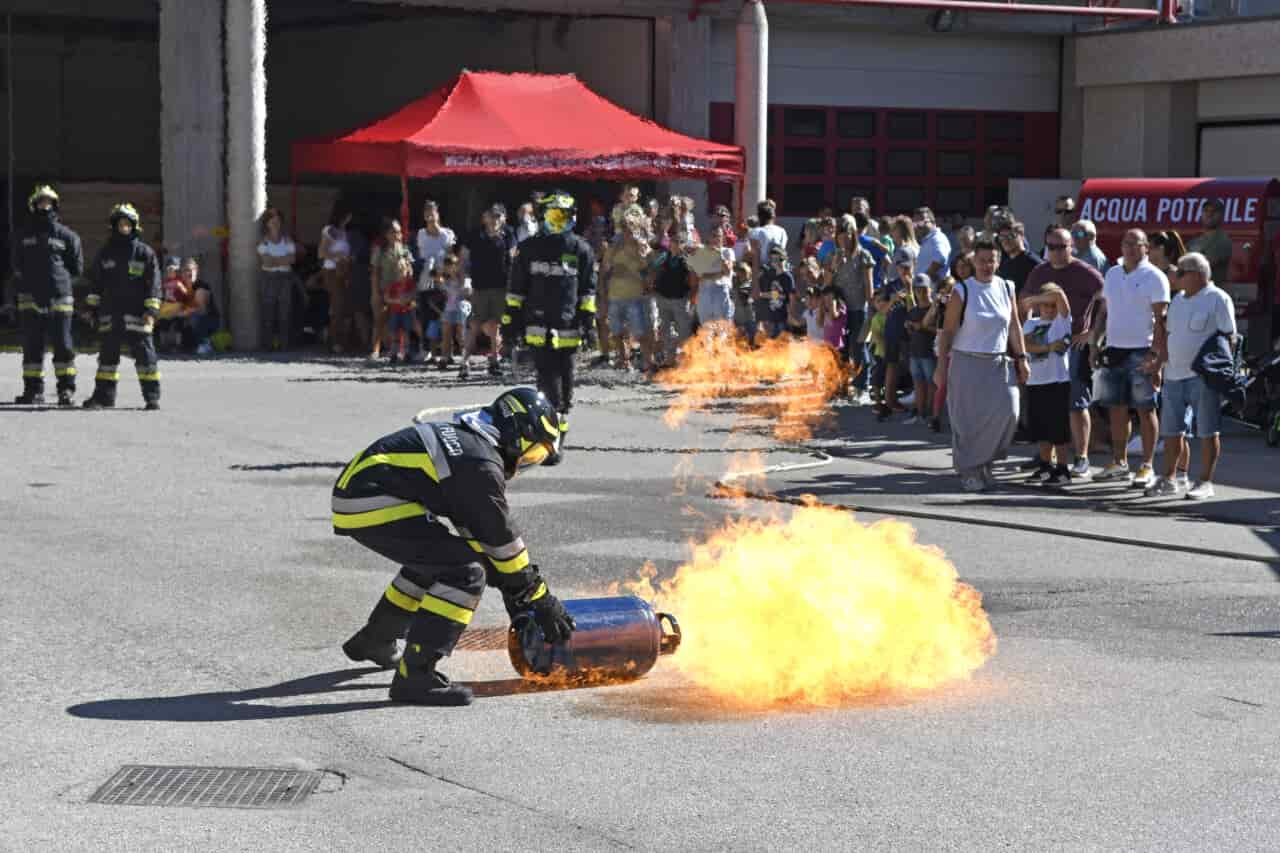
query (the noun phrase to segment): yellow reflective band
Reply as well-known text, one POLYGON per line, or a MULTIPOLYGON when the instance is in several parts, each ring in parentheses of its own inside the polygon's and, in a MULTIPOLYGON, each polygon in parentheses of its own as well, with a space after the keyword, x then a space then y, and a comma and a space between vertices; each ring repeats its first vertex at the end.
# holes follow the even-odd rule
POLYGON ((569 424, 566 415, 561 415, 560 420, 559 430, 562 435, 568 432, 569 428, 569 424))
POLYGON ((545 336, 541 335, 527 334, 525 339, 527 344, 534 346, 541 346, 545 344, 546 340, 545 336))
POLYGON ((412 468, 422 469, 432 480, 438 482, 439 478, 432 460, 428 453, 388 453, 386 454, 373 454, 361 460, 343 474, 338 483, 338 488, 346 488, 351 479, 363 470, 376 465, 388 465, 393 467, 412 468))
POLYGON ((578 335, 571 336, 558 336, 553 339, 553 348, 557 349, 578 347, 582 341, 578 335))
POLYGON ((105 370, 99 370, 96 374, 96 380, 116 382, 119 380, 120 374, 118 370, 113 371, 105 370))
POLYGON ((530 559, 527 550, 521 552, 513 558, 509 560, 499 560, 490 558, 492 563, 500 573, 509 574, 515 573, 520 571, 527 567, 530 563, 530 559))
POLYGON ((481 554, 485 553, 482 544, 478 540, 472 539, 467 539, 466 542, 474 551, 481 554))
POLYGON ((548 590, 545 582, 540 582, 538 589, 535 592, 529 599, 530 602, 536 601, 547 594, 548 590))
POLYGON ((160 306, 160 300, 157 298, 148 298, 143 300, 143 309, 150 308, 158 310, 160 306))
POLYGON ((405 594, 399 590, 393 585, 389 585, 384 594, 386 599, 395 606, 401 609, 412 613, 417 611, 420 605, 419 600, 405 594))
POLYGON ((161 377, 160 373, 158 371, 150 372, 143 372, 139 371, 137 375, 140 381, 159 381, 161 377))
POLYGON ((65 368, 55 368, 55 376, 74 376, 78 374, 74 367, 67 367, 65 368))
POLYGON ((51 310, 55 313, 65 313, 70 314, 74 312, 74 305, 64 304, 56 304, 51 306, 51 310))
POLYGON ((594 296, 584 296, 580 301, 579 306, 579 310, 592 314, 596 313, 596 301, 594 296))
POLYGON ((559 430, 557 426, 552 423, 544 414, 540 419, 543 426, 549 434, 558 434, 559 430))
POLYGON ((101 298, 100 294, 92 293, 86 297, 86 301, 88 305, 92 306, 96 306, 100 304, 101 298))
POLYGON ((425 516, 425 507, 417 503, 406 504, 360 513, 344 514, 346 513, 333 513, 333 526, 339 529, 360 529, 389 523, 417 516, 425 516))
POLYGON ((500 323, 505 326, 512 324, 512 317, 508 314, 503 314, 500 323))
POLYGON ((22 374, 24 378, 44 378, 44 372, 42 368, 36 368, 34 369, 24 369, 22 374))
POLYGON ((522 413, 527 413, 527 409, 519 399, 513 395, 510 395, 505 398, 507 402, 513 410, 522 413))
POLYGON ((525 300, 524 295, 508 293, 506 297, 506 305, 512 307, 521 307, 525 300))
POLYGON ((427 594, 421 601, 420 608, 424 610, 465 626, 469 624, 473 616, 472 611, 427 594))

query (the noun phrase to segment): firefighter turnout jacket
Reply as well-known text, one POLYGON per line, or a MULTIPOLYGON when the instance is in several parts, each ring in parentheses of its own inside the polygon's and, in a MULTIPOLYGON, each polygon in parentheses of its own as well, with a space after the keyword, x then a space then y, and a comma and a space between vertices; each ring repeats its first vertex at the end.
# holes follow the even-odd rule
POLYGON ((113 233, 88 272, 92 285, 87 304, 98 310, 99 329, 103 331, 121 327, 128 332, 142 333, 146 331, 145 318, 158 316, 161 302, 161 270, 155 253, 135 232, 132 236, 113 233))
POLYGON ((547 347, 553 349, 571 349, 581 345, 581 325, 594 318, 596 279, 593 253, 586 240, 572 233, 534 235, 520 244, 511 275, 504 325, 514 330, 523 329, 525 343, 532 347, 547 347))
MULTIPOLYGON (((501 590, 505 598, 527 605, 547 593, 507 506, 503 460, 492 439, 461 422, 447 423, 417 423, 379 439, 352 459, 335 483, 332 500, 334 533, 359 537, 364 532, 423 541, 424 563, 436 558, 442 563, 449 561, 451 553, 470 554, 472 561, 486 563, 488 584, 501 590)), ((418 603, 406 601, 400 606, 413 611, 418 603)))
POLYGON ((74 314, 73 280, 83 274, 83 261, 81 241, 78 235, 59 221, 56 209, 31 213, 29 224, 15 235, 12 252, 12 267, 16 281, 16 306, 19 312, 30 311, 41 314, 60 313, 74 314))

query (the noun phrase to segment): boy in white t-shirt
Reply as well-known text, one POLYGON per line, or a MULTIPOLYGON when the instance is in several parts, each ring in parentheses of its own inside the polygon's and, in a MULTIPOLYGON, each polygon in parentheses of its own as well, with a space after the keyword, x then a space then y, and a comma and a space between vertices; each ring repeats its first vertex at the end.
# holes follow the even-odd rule
POLYGON ((1039 444, 1039 465, 1028 478, 1033 482, 1042 482, 1053 487, 1070 484, 1071 476, 1067 461, 1071 459, 1069 354, 1072 325, 1069 306, 1064 290, 1055 283, 1046 283, 1038 294, 1025 300, 1031 315, 1024 325, 1023 332, 1027 352, 1030 356, 1028 390, 1029 427, 1032 439, 1039 444))

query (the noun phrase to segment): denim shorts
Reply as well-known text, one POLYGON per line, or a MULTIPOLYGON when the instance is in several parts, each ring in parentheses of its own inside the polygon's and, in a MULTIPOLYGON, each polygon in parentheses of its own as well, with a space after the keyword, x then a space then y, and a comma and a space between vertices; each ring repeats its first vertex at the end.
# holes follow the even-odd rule
POLYGON ((458 325, 465 324, 468 318, 471 314, 471 304, 466 300, 462 300, 454 307, 445 309, 442 314, 442 322, 458 325))
POLYGON ((1150 349, 1114 350, 1117 357, 1116 365, 1111 367, 1099 367, 1094 371, 1093 396, 1099 405, 1110 408, 1127 407, 1138 409, 1154 409, 1156 405, 1156 394, 1149 375, 1139 372, 1139 368, 1150 353, 1150 349))
POLYGON ((734 305, 729 288, 713 284, 704 284, 699 287, 697 302, 698 319, 702 323, 731 320, 734 316, 734 305))
POLYGON ((1212 438, 1220 432, 1222 398, 1220 394, 1207 386, 1201 376, 1194 376, 1186 379, 1166 381, 1161 390, 1160 434, 1164 436, 1184 435, 1189 430, 1194 438, 1212 438), (1188 421, 1188 411, 1192 415, 1188 421))
POLYGON ((441 321, 433 319, 428 322, 424 337, 431 341, 437 341, 441 339, 442 335, 442 328, 441 321))
POLYGON ((1092 369, 1089 363, 1087 349, 1072 347, 1069 351, 1070 397, 1070 412, 1087 411, 1092 401, 1092 369))
POLYGON ((933 356, 911 356, 909 360, 910 372, 913 381, 928 384, 932 382, 937 365, 937 359, 933 356))
POLYGON ((653 311, 651 298, 643 297, 638 299, 610 300, 608 308, 608 322, 610 333, 614 335, 622 335, 625 330, 634 335, 647 335, 653 331, 653 311))

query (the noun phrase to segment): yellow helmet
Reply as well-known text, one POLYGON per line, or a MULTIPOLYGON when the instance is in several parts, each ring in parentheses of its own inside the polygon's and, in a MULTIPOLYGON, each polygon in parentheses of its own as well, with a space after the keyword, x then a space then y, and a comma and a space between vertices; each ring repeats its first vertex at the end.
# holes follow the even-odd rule
POLYGON ((124 218, 130 221, 135 231, 140 228, 140 217, 135 207, 130 203, 125 202, 118 204, 113 207, 109 216, 109 223, 114 230, 119 219, 124 218))
POLYGON ((50 185, 42 184, 35 187, 28 199, 28 208, 30 212, 35 212, 37 203, 42 199, 48 199, 52 201, 54 208, 58 206, 60 199, 58 194, 50 185))

